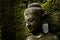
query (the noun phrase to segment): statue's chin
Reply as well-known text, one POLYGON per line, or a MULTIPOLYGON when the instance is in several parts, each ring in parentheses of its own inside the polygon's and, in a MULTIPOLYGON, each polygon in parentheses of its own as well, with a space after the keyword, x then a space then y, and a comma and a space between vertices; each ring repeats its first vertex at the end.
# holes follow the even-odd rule
POLYGON ((37 31, 33 30, 30 30, 30 33, 35 33, 37 31))
POLYGON ((31 33, 35 31, 32 29, 29 30, 31 33))
POLYGON ((30 32, 33 32, 33 29, 30 29, 30 32))

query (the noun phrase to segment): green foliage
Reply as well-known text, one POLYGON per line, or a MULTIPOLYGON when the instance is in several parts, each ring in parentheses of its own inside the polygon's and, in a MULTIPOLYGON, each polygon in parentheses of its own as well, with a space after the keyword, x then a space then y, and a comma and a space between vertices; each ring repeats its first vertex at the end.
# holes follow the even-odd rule
POLYGON ((25 40, 25 37, 27 33, 27 28, 26 30, 24 19, 24 14, 23 16, 25 8, 23 5, 21 8, 20 4, 17 6, 15 6, 16 10, 16 15, 15 13, 16 19, 15 17, 16 21, 16 40, 25 40))
MULTIPOLYGON (((15 17, 16 15, 16 40, 25 40, 25 37, 28 32, 26 27, 25 26, 24 18, 23 13, 24 15, 24 9, 25 11, 26 7, 29 3, 29 1, 34 2, 39 2, 41 4, 42 8, 46 13, 50 14, 53 18, 52 18, 50 19, 49 17, 48 22, 53 22, 55 21, 51 21, 55 16, 56 18, 56 14, 59 14, 60 12, 60 4, 59 0, 53 0, 55 1, 47 0, 45 1, 47 2, 44 2, 40 0, 41 1, 37 0, 33 0, 35 1, 29 0, 22 0, 24 1, 20 0, 22 1, 16 0, 17 3, 15 7, 16 8, 16 12, 15 17), (22 5, 24 3, 25 1, 25 6, 19 6, 22 5), (53 16, 54 16, 54 17, 53 17, 53 16)), ((60 25, 57 25, 58 28, 60 28, 60 25)), ((60 24, 60 22, 55 23, 58 24, 60 24)), ((57 34, 60 35, 59 31, 57 34)), ((56 20, 58 18, 53 19, 56 20)), ((59 17, 60 17, 60 16, 59 15, 59 17)), ((59 20, 60 20, 60 19, 59 18, 59 20)), ((60 36, 59 35, 59 37, 60 37, 60 36)))
POLYGON ((51 8, 52 6, 52 2, 48 1, 49 2, 46 2, 42 4, 41 5, 43 10, 48 12, 51 8))

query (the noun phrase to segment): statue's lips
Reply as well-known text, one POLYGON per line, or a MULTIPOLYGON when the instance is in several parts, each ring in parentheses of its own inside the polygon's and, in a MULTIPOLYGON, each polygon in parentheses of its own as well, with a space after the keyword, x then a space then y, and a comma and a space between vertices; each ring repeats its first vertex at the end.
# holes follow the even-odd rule
POLYGON ((28 29, 31 31, 33 30, 31 29, 33 29, 31 25, 27 27, 29 28, 28 29))
POLYGON ((32 31, 32 27, 28 27, 30 31, 31 29, 32 31))

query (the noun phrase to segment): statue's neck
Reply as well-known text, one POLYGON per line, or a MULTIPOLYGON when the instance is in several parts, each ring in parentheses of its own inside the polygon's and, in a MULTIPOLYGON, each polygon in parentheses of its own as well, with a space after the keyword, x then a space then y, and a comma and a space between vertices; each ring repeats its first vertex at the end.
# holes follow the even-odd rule
POLYGON ((38 35, 43 33, 42 28, 40 27, 33 32, 31 33, 34 35, 38 35))
POLYGON ((35 35, 33 36, 37 36, 44 33, 40 32, 36 32, 31 34, 35 35))
POLYGON ((33 35, 34 38, 39 38, 43 36, 45 34, 41 34, 37 35, 33 35))

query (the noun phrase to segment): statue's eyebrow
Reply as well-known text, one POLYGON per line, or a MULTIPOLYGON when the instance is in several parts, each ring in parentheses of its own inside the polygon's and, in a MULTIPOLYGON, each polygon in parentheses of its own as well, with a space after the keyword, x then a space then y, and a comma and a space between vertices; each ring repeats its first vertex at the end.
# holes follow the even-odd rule
POLYGON ((35 18, 29 18, 28 21, 32 22, 34 19, 35 18))

